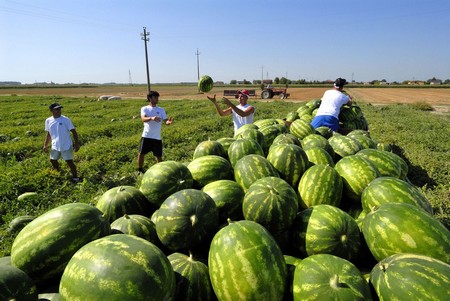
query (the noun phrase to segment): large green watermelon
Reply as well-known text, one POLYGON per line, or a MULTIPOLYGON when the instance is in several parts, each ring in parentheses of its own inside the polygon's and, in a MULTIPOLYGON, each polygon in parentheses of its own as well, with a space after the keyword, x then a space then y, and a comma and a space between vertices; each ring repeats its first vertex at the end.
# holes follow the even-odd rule
POLYGON ((179 162, 173 161, 164 161, 153 165, 146 171, 143 177, 139 188, 151 203, 158 207, 159 207, 166 198, 179 190, 191 188, 193 187, 193 177, 187 166, 179 162))
POLYGON ((209 273, 212 285, 217 298, 221 301, 252 300, 268 300, 273 301, 282 300, 287 286, 287 266, 282 252, 270 233, 261 225, 255 222, 243 220, 244 221, 231 222, 216 233, 211 243, 208 258, 209 273))
POLYGON ((334 167, 335 165, 333 158, 325 149, 321 147, 314 146, 312 147, 308 147, 304 149, 306 155, 307 155, 309 163, 310 166, 315 164, 316 165, 324 164, 329 166, 334 167))
POLYGON ((261 149, 265 151, 269 147, 267 147, 264 135, 259 129, 249 128, 245 130, 240 130, 239 133, 234 135, 234 139, 236 140, 241 139, 251 139, 256 141, 260 145, 261 149))
POLYGON ((150 218, 142 215, 129 215, 125 214, 125 215, 117 219, 111 224, 111 228, 114 232, 118 232, 126 234, 133 235, 140 237, 149 241, 157 245, 160 243, 157 236, 155 224, 151 220, 150 218))
POLYGON ((156 229, 158 237, 164 246, 174 251, 188 249, 195 247, 208 238, 217 230, 218 224, 218 211, 214 200, 206 193, 202 191, 194 189, 184 189, 173 194, 166 199, 158 210, 156 221, 156 229))
POLYGON ((306 208, 321 204, 326 204, 338 207, 340 205, 343 188, 343 182, 341 177, 335 169, 327 165, 315 165, 306 170, 306 171, 302 176, 299 182, 298 191, 300 198, 300 205, 302 208, 306 208))
POLYGON ((227 158, 227 153, 226 153, 224 148, 220 142, 212 140, 207 140, 199 143, 196 147, 194 151, 193 158, 194 160, 199 157, 207 155, 215 155, 227 158))
POLYGON ((106 300, 110 301, 121 300, 153 300, 157 301, 166 300, 174 300, 176 286, 175 277, 171 264, 163 252, 153 244, 141 238, 125 234, 115 234, 94 241, 86 245, 77 251, 70 260, 62 276, 59 288, 61 300, 74 300, 91 301, 106 300))
POLYGON ((348 301, 353 300, 368 301, 372 300, 369 285, 355 265, 345 259, 329 254, 317 254, 308 257, 299 262, 295 268, 293 284, 293 291, 294 301, 313 300, 343 300, 348 301))
POLYGON ((190 253, 190 256, 177 252, 169 255, 168 258, 174 271, 176 279, 176 291, 175 300, 184 301, 189 301, 193 300, 200 301, 206 301, 213 300, 214 293, 212 289, 211 282, 209 276, 209 271, 207 265, 201 261, 197 260, 190 253))
POLYGON ((97 202, 96 206, 104 215, 108 219, 110 223, 125 214, 138 214, 147 216, 151 214, 154 210, 152 205, 142 192, 142 191, 135 187, 131 186, 118 186, 110 189, 101 195, 97 202))
POLYGON ((0 300, 5 301, 11 300, 26 301, 34 301, 38 300, 38 292, 35 284, 31 278, 23 271, 14 266, 8 265, 0 265, 0 300))
POLYGON ((335 157, 335 161, 339 160, 339 159, 347 156, 356 154, 358 152, 363 149, 363 147, 360 142, 350 137, 341 135, 339 134, 334 134, 333 136, 328 139, 329 143, 333 149, 336 155, 335 157))
POLYGON ((233 169, 229 161, 223 157, 215 155, 205 155, 198 158, 189 163, 187 167, 192 175, 194 182, 194 188, 200 189, 206 185, 212 182, 219 180, 233 179, 233 169))
POLYGON ((284 180, 278 177, 266 177, 257 180, 251 185, 245 194, 243 201, 242 208, 243 213, 246 220, 254 221, 262 225, 273 235, 277 235, 288 230, 296 216, 299 207, 298 202, 298 197, 291 185, 284 180))
POLYGON ((388 176, 393 177, 400 178, 402 170, 398 160, 394 159, 392 155, 389 152, 376 149, 364 149, 355 154, 358 156, 362 156, 369 160, 378 170, 381 176, 388 176))
POLYGON ((214 84, 213 80, 210 76, 206 75, 202 75, 198 82, 198 87, 199 91, 206 93, 212 90, 214 84))
POLYGON ((236 182, 246 191, 255 181, 261 178, 272 176, 278 177, 279 174, 275 167, 264 157, 260 155, 255 154, 251 154, 243 157, 237 161, 234 167, 234 174, 236 182))
POLYGON ((228 157, 231 164, 233 168, 239 159, 247 155, 252 154, 256 154, 261 156, 265 156, 264 150, 261 146, 256 140, 249 138, 242 138, 236 140, 232 143, 230 145, 228 149, 228 157))
POLYGON ((422 255, 410 254, 394 254, 384 259, 374 266, 370 274, 370 281, 375 289, 380 301, 401 300, 448 300, 450 295, 450 265, 434 258, 422 255))
POLYGON ((379 261, 387 257, 397 253, 410 253, 423 255, 432 257, 450 264, 450 231, 441 223, 431 215, 415 205, 404 203, 384 203, 366 215, 363 221, 363 227, 362 231, 367 244, 374 257, 379 261))
POLYGON ((301 140, 307 136, 314 133, 314 129, 308 121, 301 119, 296 119, 298 120, 293 121, 290 126, 290 133, 297 137, 297 138, 301 140))
POLYGON ((281 178, 290 184, 293 188, 297 188, 299 182, 301 177, 308 167, 309 163, 307 155, 301 147, 293 144, 276 144, 272 145, 267 156, 267 160, 275 167, 279 174, 281 178))
POLYGON ((356 222, 350 215, 339 208, 329 205, 317 205, 299 212, 291 228, 292 244, 302 257, 310 256, 316 254, 332 254, 348 260, 355 258, 358 253, 361 244, 359 227, 356 222))
POLYGON ((69 203, 50 210, 39 216, 23 228, 16 237, 12 245, 11 252, 11 260, 13 265, 26 273, 36 282, 40 283, 56 277, 62 273, 66 265, 75 252, 84 245, 103 236, 110 234, 110 224, 101 211, 94 206, 83 203, 69 203))

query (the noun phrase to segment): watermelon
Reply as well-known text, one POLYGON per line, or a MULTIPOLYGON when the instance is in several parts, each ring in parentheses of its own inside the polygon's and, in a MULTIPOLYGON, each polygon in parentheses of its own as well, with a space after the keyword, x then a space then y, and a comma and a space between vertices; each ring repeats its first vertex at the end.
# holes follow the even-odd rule
POLYGON ((222 301, 249 300, 282 300, 286 288, 287 268, 285 260, 281 250, 272 236, 262 225, 252 221, 243 220, 230 223, 216 233, 211 243, 208 258, 209 274, 214 291, 218 299, 222 301))
POLYGON ((263 128, 264 127, 273 125, 278 124, 278 123, 277 119, 273 118, 267 118, 265 119, 261 119, 254 121, 253 125, 254 124, 259 129, 263 128))
POLYGON ((279 144, 294 144, 300 146, 301 146, 301 143, 299 139, 295 136, 290 133, 284 133, 280 134, 274 138, 272 145, 279 144))
POLYGON ((372 209, 379 207, 382 203, 397 202, 408 203, 416 206, 433 215, 433 210, 431 204, 419 190, 414 186, 403 180, 393 177, 381 177, 372 181, 363 191, 361 198, 362 205, 365 212, 368 213, 372 211, 372 209))
POLYGON ((314 133, 315 130, 309 122, 302 119, 298 119, 294 121, 293 121, 290 126, 290 133, 297 137, 297 138, 301 140, 307 136, 314 133))
POLYGON ((62 276, 59 288, 61 300, 78 300, 89 301, 106 300, 110 301, 121 300, 174 300, 176 286, 175 275, 169 261, 162 251, 153 244, 141 238, 126 234, 114 234, 88 243, 75 253, 67 265, 62 276))
POLYGON ((359 151, 356 155, 365 157, 367 159, 377 168, 380 173, 380 176, 384 176, 400 178, 402 170, 398 160, 394 159, 389 152, 376 149, 364 149, 359 151))
POLYGON ((275 137, 282 133, 283 133, 279 126, 280 125, 272 125, 270 126, 266 126, 259 129, 259 131, 263 134, 264 142, 263 151, 264 149, 266 153, 272 144, 275 137))
POLYGON ((335 161, 339 160, 339 159, 347 156, 356 154, 358 152, 363 149, 363 147, 360 142, 350 137, 337 134, 332 135, 328 140, 336 155, 335 157, 335 161))
POLYGON ((251 123, 249 124, 245 124, 243 125, 235 131, 235 136, 238 135, 244 131, 248 129, 256 129, 260 128, 254 123, 251 123))
POLYGON ((194 151, 193 158, 194 160, 202 156, 209 155, 215 155, 227 158, 227 155, 224 148, 220 142, 212 140, 206 140, 208 141, 203 141, 199 143, 196 147, 194 151))
POLYGON ((34 200, 38 199, 39 195, 37 192, 24 192, 17 197, 17 201, 21 202, 25 202, 36 201, 34 200))
POLYGON ((360 237, 360 231, 356 222, 350 215, 339 208, 329 205, 324 204, 314 206, 299 212, 291 228, 292 242, 295 250, 297 250, 302 257, 310 256, 316 254, 332 254, 348 260, 355 258, 358 253, 361 244, 360 237))
POLYGON ((292 122, 297 119, 299 119, 299 115, 298 112, 294 111, 290 111, 292 112, 288 112, 286 116, 286 121, 288 122, 292 122))
POLYGON ((134 235, 140 237, 158 245, 159 241, 158 237, 157 237, 155 224, 148 217, 140 215, 129 215, 125 214, 125 215, 115 220, 111 225, 111 229, 120 232, 124 234, 134 235))
POLYGON ((307 106, 315 109, 319 107, 321 103, 321 99, 313 99, 309 101, 305 104, 307 106))
POLYGON ((335 169, 327 165, 315 165, 306 170, 306 171, 302 176, 299 182, 298 191, 300 198, 300 204, 301 208, 306 208, 321 204, 326 204, 338 207, 340 205, 343 188, 343 182, 341 177, 335 169))
POLYGON ((143 177, 139 188, 149 201, 157 207, 159 207, 166 198, 172 194, 180 190, 191 188, 193 187, 193 177, 187 166, 179 162, 173 161, 164 161, 153 165, 146 171, 143 177))
POLYGON ((254 139, 248 138, 236 139, 229 147, 228 150, 228 156, 231 164, 233 168, 237 161, 246 155, 252 154, 256 154, 264 156, 264 151, 258 141, 254 139))
POLYGON ((262 225, 273 235, 277 235, 288 230, 297 214, 299 206, 296 192, 289 183, 278 177, 266 177, 257 180, 251 185, 245 194, 243 201, 242 208, 243 213, 246 220, 254 221, 262 225))
POLYGON ((388 143, 379 142, 376 147, 377 149, 387 151, 392 152, 392 145, 388 143))
POLYGON ((244 192, 257 180, 264 177, 273 176, 277 177, 279 176, 278 172, 274 166, 264 157, 260 155, 255 154, 251 154, 243 157, 237 161, 234 167, 234 173, 236 182, 244 189, 244 192))
POLYGON ((209 183, 219 180, 232 179, 233 177, 233 169, 229 161, 221 156, 213 155, 206 155, 197 158, 188 164, 188 168, 193 178, 194 182, 193 188, 200 189, 209 183))
POLYGON ((333 136, 333 131, 328 127, 324 126, 320 126, 315 129, 315 133, 316 133, 328 139, 333 136))
POLYGON ((397 253, 412 253, 432 257, 450 264, 450 231, 441 223, 431 215, 416 206, 405 203, 384 203, 366 215, 363 221, 363 231, 364 238, 372 254, 378 261, 397 253))
POLYGON ((228 149, 232 142, 234 142, 236 139, 229 137, 223 137, 216 140, 216 141, 220 143, 224 149, 224 150, 226 154, 226 158, 228 159, 228 149))
POLYGON ((403 158, 396 154, 392 152, 386 151, 384 151, 384 154, 391 157, 391 158, 397 162, 401 169, 401 170, 399 178, 403 180, 407 180, 407 176, 409 168, 407 163, 403 158))
POLYGON ((376 167, 367 159, 362 156, 353 155, 349 155, 339 160, 334 167, 343 179, 344 187, 344 196, 350 200, 356 202, 360 202, 360 198, 364 189, 368 186, 370 182, 379 177, 380 175, 376 167))
POLYGON ((202 75, 204 76, 201 76, 198 82, 198 87, 199 91, 206 93, 212 90, 214 84, 213 80, 210 76, 206 75, 202 75))
POLYGON ((175 300, 185 301, 194 300, 202 301, 204 300, 208 301, 213 299, 214 294, 212 288, 207 265, 201 261, 197 260, 190 253, 190 256, 177 252, 169 255, 168 258, 174 271, 176 279, 176 291, 175 300))
POLYGON ((218 226, 218 211, 215 202, 209 195, 202 191, 194 189, 184 189, 173 194, 166 199, 158 210, 156 221, 156 232, 161 242, 169 249, 175 251, 192 248, 198 245, 206 239, 216 231, 218 226))
POLYGON ((322 164, 327 165, 334 167, 335 165, 333 158, 324 148, 315 146, 313 147, 308 147, 304 149, 306 155, 307 155, 309 163, 309 166, 322 164))
POLYGON ((14 266, 8 265, 0 265, 0 300, 13 300, 34 301, 38 300, 38 292, 35 284, 31 278, 23 271, 14 266))
POLYGON ((152 205, 143 193, 142 191, 135 187, 131 186, 118 186, 110 189, 101 195, 97 202, 96 206, 104 215, 108 219, 110 223, 125 214, 133 214, 150 215, 154 210, 152 205))
POLYGON ((302 260, 294 256, 288 255, 284 255, 288 271, 287 286, 283 300, 293 300, 293 283, 294 275, 296 267, 301 261, 302 260))
POLYGON ((375 289, 380 301, 389 300, 447 300, 450 295, 450 265, 446 263, 428 256, 412 254, 394 254, 384 259, 374 266, 370 274, 370 281, 375 289))
POLYGON ((342 258, 328 254, 316 254, 304 259, 297 265, 294 273, 293 288, 293 294, 294 300, 358 300, 365 301, 372 300, 370 289, 368 284, 356 266, 352 263, 342 258))
POLYGON ((23 216, 19 216, 13 219, 8 225, 8 232, 13 234, 17 233, 21 230, 30 222, 36 218, 35 216, 25 215, 23 216))
POLYGON ((16 237, 12 245, 11 252, 11 260, 13 265, 22 270, 36 282, 39 283, 49 280, 61 274, 69 260, 76 251, 84 245, 91 241, 110 234, 110 226, 108 221, 100 210, 93 206, 83 203, 69 203, 50 210, 39 216, 24 227, 16 237))
POLYGON ((256 141, 260 145, 263 150, 267 148, 265 140, 264 135, 259 129, 250 128, 239 132, 239 134, 234 135, 234 139, 236 140, 241 139, 252 139, 256 141))
POLYGON ((347 136, 358 141, 363 147, 363 149, 376 149, 377 147, 377 143, 368 136, 355 131, 358 131, 359 130, 355 130, 347 134, 347 136))
POLYGON ((275 167, 278 172, 280 177, 290 184, 293 188, 297 188, 299 182, 301 177, 308 167, 309 163, 307 155, 301 147, 293 144, 276 144, 271 147, 267 156, 267 160, 275 167))
POLYGON ((219 224, 227 223, 226 222, 229 217, 232 220, 239 220, 243 218, 242 208, 242 204, 245 194, 241 186, 237 182, 230 180, 217 180, 219 181, 212 182, 206 185, 202 188, 202 191, 208 194, 214 201, 218 210, 219 214, 219 224))

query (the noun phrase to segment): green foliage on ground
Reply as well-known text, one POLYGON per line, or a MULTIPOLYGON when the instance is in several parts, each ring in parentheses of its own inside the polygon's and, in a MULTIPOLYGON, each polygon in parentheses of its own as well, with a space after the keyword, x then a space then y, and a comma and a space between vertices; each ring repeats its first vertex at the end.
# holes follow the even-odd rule
MULTIPOLYGON (((20 215, 38 215, 59 205, 72 202, 96 203, 96 199, 108 189, 122 185, 139 186, 141 177, 136 171, 137 148, 143 127, 140 118, 140 108, 148 103, 143 99, 131 99, 116 101, 100 101, 88 98, 73 98, 57 96, 46 97, 38 96, 0 96, 0 103, 0 209, 0 256, 8 255, 14 235, 7 232, 9 221, 20 215), (41 152, 45 137, 44 120, 51 115, 47 105, 56 101, 64 106, 62 113, 72 119, 80 137, 81 149, 75 155, 75 162, 83 181, 75 185, 70 182, 71 176, 66 164, 61 161, 62 173, 52 170, 46 153, 41 152), (23 192, 37 191, 39 197, 22 201, 16 200, 23 192)), ((412 183, 420 187, 432 204, 437 218, 450 228, 449 190, 450 186, 450 131, 448 115, 438 115, 424 109, 425 105, 402 105, 374 106, 360 101, 360 105, 369 123, 372 138, 380 142, 393 144, 395 152, 404 158, 410 167, 408 177, 412 183)), ((191 161, 195 147, 202 141, 233 136, 232 117, 221 117, 217 115, 213 106, 206 98, 202 100, 163 100, 159 103, 175 121, 172 125, 162 127, 165 159, 186 162, 191 161)), ((301 104, 281 101, 252 101, 256 108, 255 120, 266 118, 285 118, 288 112, 295 111, 301 104)), ((146 169, 156 162, 150 153, 146 159, 146 169)))

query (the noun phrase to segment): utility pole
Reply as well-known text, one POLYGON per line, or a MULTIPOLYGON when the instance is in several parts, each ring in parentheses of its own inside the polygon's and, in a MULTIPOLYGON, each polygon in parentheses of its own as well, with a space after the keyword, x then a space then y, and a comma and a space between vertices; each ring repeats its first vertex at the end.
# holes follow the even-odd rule
POLYGON ((198 80, 200 79, 199 64, 199 57, 200 53, 197 47, 197 50, 195 54, 197 57, 197 68, 198 80))
POLYGON ((147 82, 148 90, 149 94, 151 90, 150 80, 149 67, 148 58, 147 43, 149 40, 150 39, 146 36, 149 36, 149 33, 146 32, 146 27, 143 27, 143 33, 141 33, 141 39, 144 40, 145 48, 146 65, 147 77, 147 82))
POLYGON ((128 74, 129 72, 129 85, 132 86, 132 80, 131 73, 130 68, 128 74))
POLYGON ((261 84, 264 84, 263 71, 264 73, 264 67, 262 64, 261 68, 262 72, 261 73, 261 84))

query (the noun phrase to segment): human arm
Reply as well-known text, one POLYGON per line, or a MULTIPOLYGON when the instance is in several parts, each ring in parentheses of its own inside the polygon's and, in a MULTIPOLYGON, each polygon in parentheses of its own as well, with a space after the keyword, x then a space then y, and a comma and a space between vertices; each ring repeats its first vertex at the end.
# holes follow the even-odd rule
POLYGON ((232 108, 230 107, 224 110, 221 109, 216 100, 216 95, 212 96, 214 97, 207 96, 208 99, 213 102, 217 111, 220 116, 226 116, 231 114, 232 112, 232 108))
POLYGON ((74 142, 74 149, 76 153, 78 151, 80 147, 79 140, 77 132, 75 128, 74 127, 71 131, 73 136, 74 142))
POLYGON ((246 117, 254 113, 255 109, 253 106, 249 106, 244 110, 242 110, 235 106, 230 100, 225 97, 223 97, 222 100, 224 104, 225 104, 240 116, 242 117, 246 117))
POLYGON ((169 117, 169 118, 164 120, 166 125, 168 125, 172 124, 174 119, 172 118, 174 117, 169 117))
POLYGON ((49 132, 47 130, 46 134, 47 132, 46 137, 44 143, 43 149, 46 153, 48 150, 48 145, 51 141, 51 137, 49 132))

